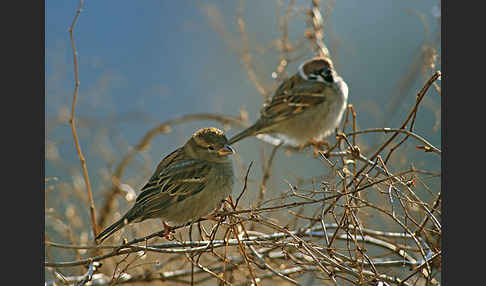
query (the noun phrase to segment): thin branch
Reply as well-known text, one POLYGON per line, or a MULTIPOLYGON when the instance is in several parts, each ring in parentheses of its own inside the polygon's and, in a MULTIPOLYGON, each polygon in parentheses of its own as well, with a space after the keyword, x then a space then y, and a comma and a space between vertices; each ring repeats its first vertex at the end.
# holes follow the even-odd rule
POLYGON ((415 133, 405 129, 383 128, 372 128, 370 129, 366 129, 353 132, 349 133, 346 134, 346 136, 356 135, 360 134, 371 133, 379 132, 388 133, 393 132, 406 134, 406 135, 414 138, 426 146, 427 146, 430 151, 439 155, 441 154, 441 150, 437 148, 431 144, 423 138, 415 133))
MULTIPOLYGON (((438 70, 425 84, 423 88, 419 92, 417 95, 417 99, 416 104, 398 130, 403 130, 416 111, 421 101, 432 84, 434 82, 439 78, 441 74, 438 70)), ((391 137, 384 142, 381 146, 368 160, 374 160, 381 152, 387 146, 398 136, 399 132, 395 132, 391 137)), ((366 163, 357 173, 355 177, 359 176, 368 166, 366 163)), ((352 180, 347 187, 349 187, 353 182, 352 180)))
POLYGON ((246 33, 245 23, 243 19, 243 1, 239 0, 239 5, 237 11, 237 20, 242 40, 243 49, 242 56, 242 60, 246 71, 250 79, 253 83, 257 89, 260 94, 265 98, 269 96, 267 92, 257 77, 252 63, 252 59, 249 50, 248 41, 246 33))
POLYGON ((277 149, 283 144, 279 144, 273 148, 267 163, 265 167, 264 165, 263 176, 262 181, 260 185, 260 190, 258 196, 257 207, 260 207, 264 199, 264 195, 266 191, 267 185, 268 180, 269 180, 272 167, 272 165, 277 149))
POLYGON ((242 196, 247 189, 247 183, 249 172, 251 168, 252 164, 253 166, 253 161, 251 161, 248 167, 244 180, 244 186, 241 193, 240 194, 237 198, 235 202, 235 208, 237 207, 242 196))
POLYGON ((311 10, 309 11, 309 15, 311 19, 310 21, 313 33, 311 39, 315 46, 315 51, 317 55, 322 56, 329 57, 329 51, 324 43, 322 30, 323 26, 323 18, 319 8, 320 0, 311 0, 311 10))
POLYGON ((69 29, 69 33, 72 45, 73 56, 73 60, 75 79, 75 85, 72 104, 71 113, 69 121, 71 126, 74 141, 75 145, 79 158, 81 164, 85 182, 86 188, 87 194, 88 192, 89 206, 93 235, 93 240, 98 233, 98 228, 95 209, 91 187, 87 169, 85 157, 83 155, 79 141, 75 125, 75 110, 79 87, 80 85, 79 79, 78 64, 77 58, 78 54, 76 50, 75 45, 73 33, 74 26, 79 16, 82 11, 82 7, 83 1, 79 0, 79 5, 77 9, 76 14, 71 25, 69 29))

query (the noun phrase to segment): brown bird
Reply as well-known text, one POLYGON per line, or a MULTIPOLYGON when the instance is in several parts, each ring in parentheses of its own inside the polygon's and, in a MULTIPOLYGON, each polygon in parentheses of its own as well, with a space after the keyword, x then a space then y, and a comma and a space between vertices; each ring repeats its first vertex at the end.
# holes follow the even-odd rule
POLYGON ((228 155, 234 154, 234 150, 229 146, 227 138, 222 131, 216 128, 204 128, 195 132, 185 145, 177 149, 162 160, 157 167, 153 175, 142 189, 136 200, 135 205, 119 220, 107 228, 95 238, 100 243, 116 231, 133 222, 141 222, 147 219, 161 218, 165 228, 169 228, 165 221, 180 224, 196 220, 209 214, 216 209, 220 208, 223 200, 231 194, 234 179, 232 161, 228 155))
POLYGON ((330 135, 340 122, 346 108, 348 95, 348 86, 336 72, 330 59, 325 57, 316 57, 303 62, 299 67, 298 72, 280 84, 270 101, 266 103, 260 111, 260 117, 254 124, 228 140, 230 145, 246 137, 261 134, 276 134, 295 145, 302 145, 310 141, 317 142, 330 135))

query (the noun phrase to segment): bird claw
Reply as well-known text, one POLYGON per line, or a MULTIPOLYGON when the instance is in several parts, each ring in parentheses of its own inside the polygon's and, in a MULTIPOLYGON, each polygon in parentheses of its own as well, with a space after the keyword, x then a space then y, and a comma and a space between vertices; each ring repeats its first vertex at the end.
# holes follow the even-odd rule
POLYGON ((321 151, 323 151, 322 146, 326 146, 328 150, 330 147, 329 143, 326 141, 320 140, 310 139, 308 143, 303 144, 299 146, 299 150, 302 151, 305 147, 312 146, 313 148, 313 156, 315 157, 321 151))
POLYGON ((175 232, 172 227, 168 225, 165 221, 162 221, 163 227, 164 227, 163 234, 161 232, 159 236, 164 238, 170 241, 174 240, 175 239, 173 235, 175 234, 175 232))
POLYGON ((205 216, 202 216, 201 218, 209 220, 216 222, 218 222, 220 221, 222 217, 221 216, 222 212, 220 212, 220 210, 222 207, 225 200, 222 200, 218 205, 216 209, 211 213, 205 216))
POLYGON ((220 217, 216 216, 220 213, 218 212, 214 212, 210 214, 202 217, 200 218, 210 220, 215 222, 219 222, 220 218, 220 217))

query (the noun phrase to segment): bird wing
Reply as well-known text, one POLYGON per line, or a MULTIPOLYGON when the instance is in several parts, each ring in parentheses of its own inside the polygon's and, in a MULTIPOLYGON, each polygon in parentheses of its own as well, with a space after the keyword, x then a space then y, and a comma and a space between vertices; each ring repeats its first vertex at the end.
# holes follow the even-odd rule
POLYGON ((204 161, 193 159, 188 159, 181 147, 163 159, 150 179, 142 189, 142 191, 136 200, 134 208, 143 220, 147 218, 160 217, 159 213, 172 204, 179 202, 202 191, 208 183, 207 177, 211 169, 211 165, 204 161))
POLYGON ((307 81, 294 77, 282 83, 276 91, 270 102, 266 103, 261 110, 261 119, 268 126, 290 118, 301 113, 310 107, 318 105, 326 100, 326 89, 330 89, 332 88, 323 83, 315 81, 307 81))

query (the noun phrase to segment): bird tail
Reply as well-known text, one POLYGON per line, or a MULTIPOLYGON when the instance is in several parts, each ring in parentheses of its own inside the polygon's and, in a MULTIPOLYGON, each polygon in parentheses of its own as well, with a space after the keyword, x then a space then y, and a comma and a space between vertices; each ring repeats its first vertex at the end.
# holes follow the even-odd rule
POLYGON ((97 235, 95 239, 96 240, 98 244, 102 243, 103 241, 114 233, 133 221, 133 219, 129 219, 129 215, 125 215, 119 220, 114 223, 97 235))
POLYGON ((239 141, 244 138, 255 135, 257 135, 261 128, 260 127, 261 123, 260 125, 259 121, 247 128, 241 132, 234 136, 228 140, 228 144, 230 145, 239 141))

